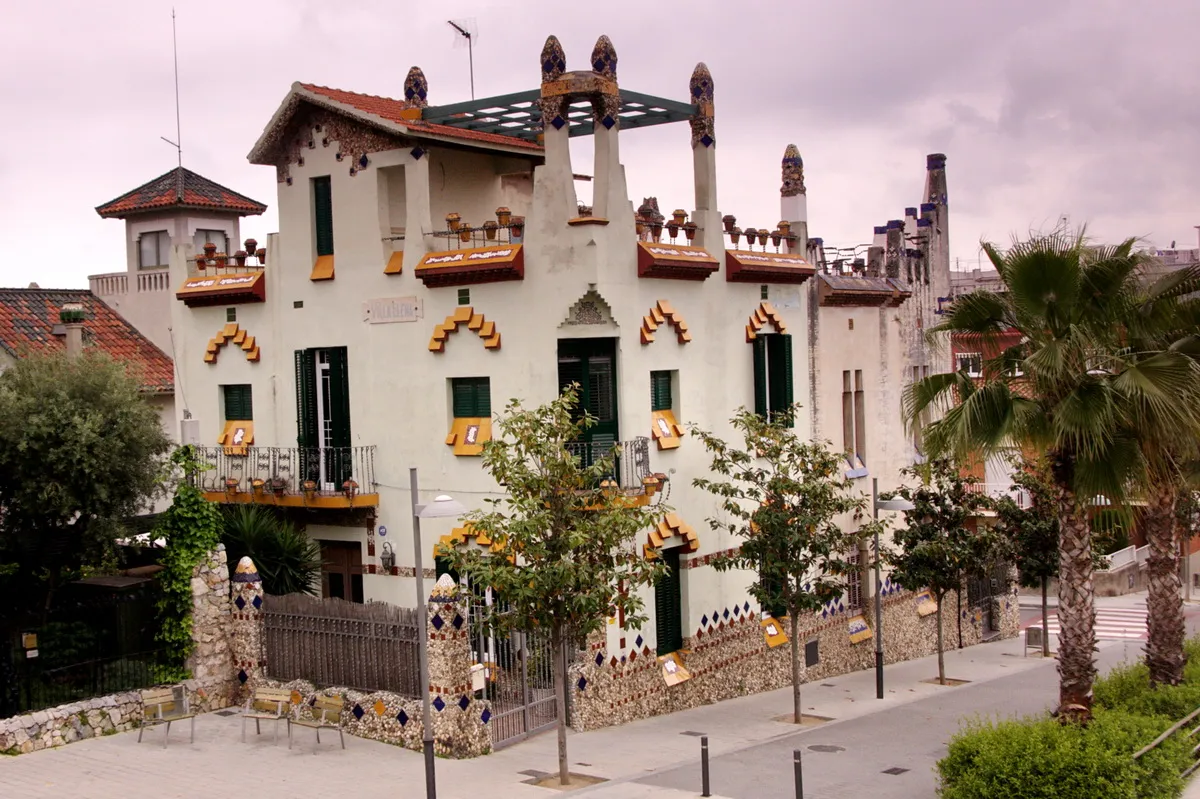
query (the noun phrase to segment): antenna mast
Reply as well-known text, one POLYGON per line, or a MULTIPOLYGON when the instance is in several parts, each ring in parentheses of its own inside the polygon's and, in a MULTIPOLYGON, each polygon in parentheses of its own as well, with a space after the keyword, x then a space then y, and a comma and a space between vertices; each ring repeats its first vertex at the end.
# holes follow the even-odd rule
POLYGON ((178 166, 182 167, 181 132, 179 83, 176 25, 176 11, 172 7, 172 31, 173 51, 174 69, 175 103, 177 130, 176 140, 172 141, 160 135, 160 138, 177 149, 178 166))
POLYGON ((467 43, 469 56, 471 99, 475 99, 474 79, 473 70, 473 43, 474 35, 462 24, 451 20, 446 22, 465 39, 467 43))

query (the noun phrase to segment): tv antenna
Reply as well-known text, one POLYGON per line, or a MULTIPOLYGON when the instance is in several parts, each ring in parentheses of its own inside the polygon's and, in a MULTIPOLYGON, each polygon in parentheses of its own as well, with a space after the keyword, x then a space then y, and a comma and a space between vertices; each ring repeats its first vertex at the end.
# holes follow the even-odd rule
POLYGON ((473 70, 473 43, 477 35, 477 27, 473 19, 460 21, 448 20, 447 23, 460 35, 456 40, 456 45, 465 40, 468 49, 469 57, 470 78, 471 100, 475 99, 474 79, 473 70))
POLYGON ((172 7, 172 33, 174 68, 175 105, 177 129, 176 140, 172 141, 163 136, 159 137, 177 149, 178 166, 182 167, 180 108, 179 82, 176 28, 176 11, 172 7))

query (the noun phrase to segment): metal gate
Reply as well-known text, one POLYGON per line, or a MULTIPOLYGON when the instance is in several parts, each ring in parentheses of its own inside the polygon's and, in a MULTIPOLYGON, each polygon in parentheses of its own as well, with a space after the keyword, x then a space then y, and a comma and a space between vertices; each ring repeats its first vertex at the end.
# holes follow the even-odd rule
POLYGON ((489 722, 493 748, 498 749, 518 742, 535 733, 554 728, 557 720, 557 704, 553 679, 553 650, 548 634, 511 632, 504 634, 485 622, 485 612, 493 601, 489 590, 483 597, 472 597, 471 615, 473 655, 476 663, 482 664, 486 676, 483 696, 491 703, 491 718, 489 722))
POLYGON ((968 581, 968 606, 972 608, 979 608, 982 614, 983 632, 985 636, 999 631, 999 626, 993 616, 993 611, 995 603, 991 601, 993 597, 1002 595, 1008 590, 1009 570, 1006 565, 999 565, 986 574, 973 576, 968 581))

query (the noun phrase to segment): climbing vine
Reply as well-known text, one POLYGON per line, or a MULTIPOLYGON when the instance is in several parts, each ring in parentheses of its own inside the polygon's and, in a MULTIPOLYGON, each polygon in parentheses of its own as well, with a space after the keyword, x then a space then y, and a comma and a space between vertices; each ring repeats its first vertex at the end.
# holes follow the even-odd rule
POLYGON ((184 478, 178 483, 171 507, 161 515, 153 534, 155 538, 165 538, 166 546, 161 562, 163 569, 159 576, 161 595, 157 605, 159 616, 159 628, 156 639, 160 647, 160 656, 154 679, 159 682, 177 682, 189 676, 184 665, 193 648, 192 629, 193 592, 191 582, 195 568, 219 543, 222 524, 222 518, 217 506, 205 499, 195 484, 195 476, 208 466, 197 460, 192 446, 182 446, 173 453, 171 462, 183 472, 184 478))

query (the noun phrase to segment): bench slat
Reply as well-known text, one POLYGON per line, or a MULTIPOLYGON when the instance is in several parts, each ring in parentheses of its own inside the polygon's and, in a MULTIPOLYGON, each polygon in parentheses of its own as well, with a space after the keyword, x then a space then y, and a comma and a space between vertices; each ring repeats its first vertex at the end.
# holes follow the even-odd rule
POLYGON ((167 688, 161 689, 153 689, 142 691, 142 695, 143 704, 149 705, 152 704, 157 705, 174 701, 174 689, 167 688))
POLYGON ((291 692, 287 690, 268 688, 259 688, 254 691, 254 697, 255 701, 261 700, 291 702, 291 692))

